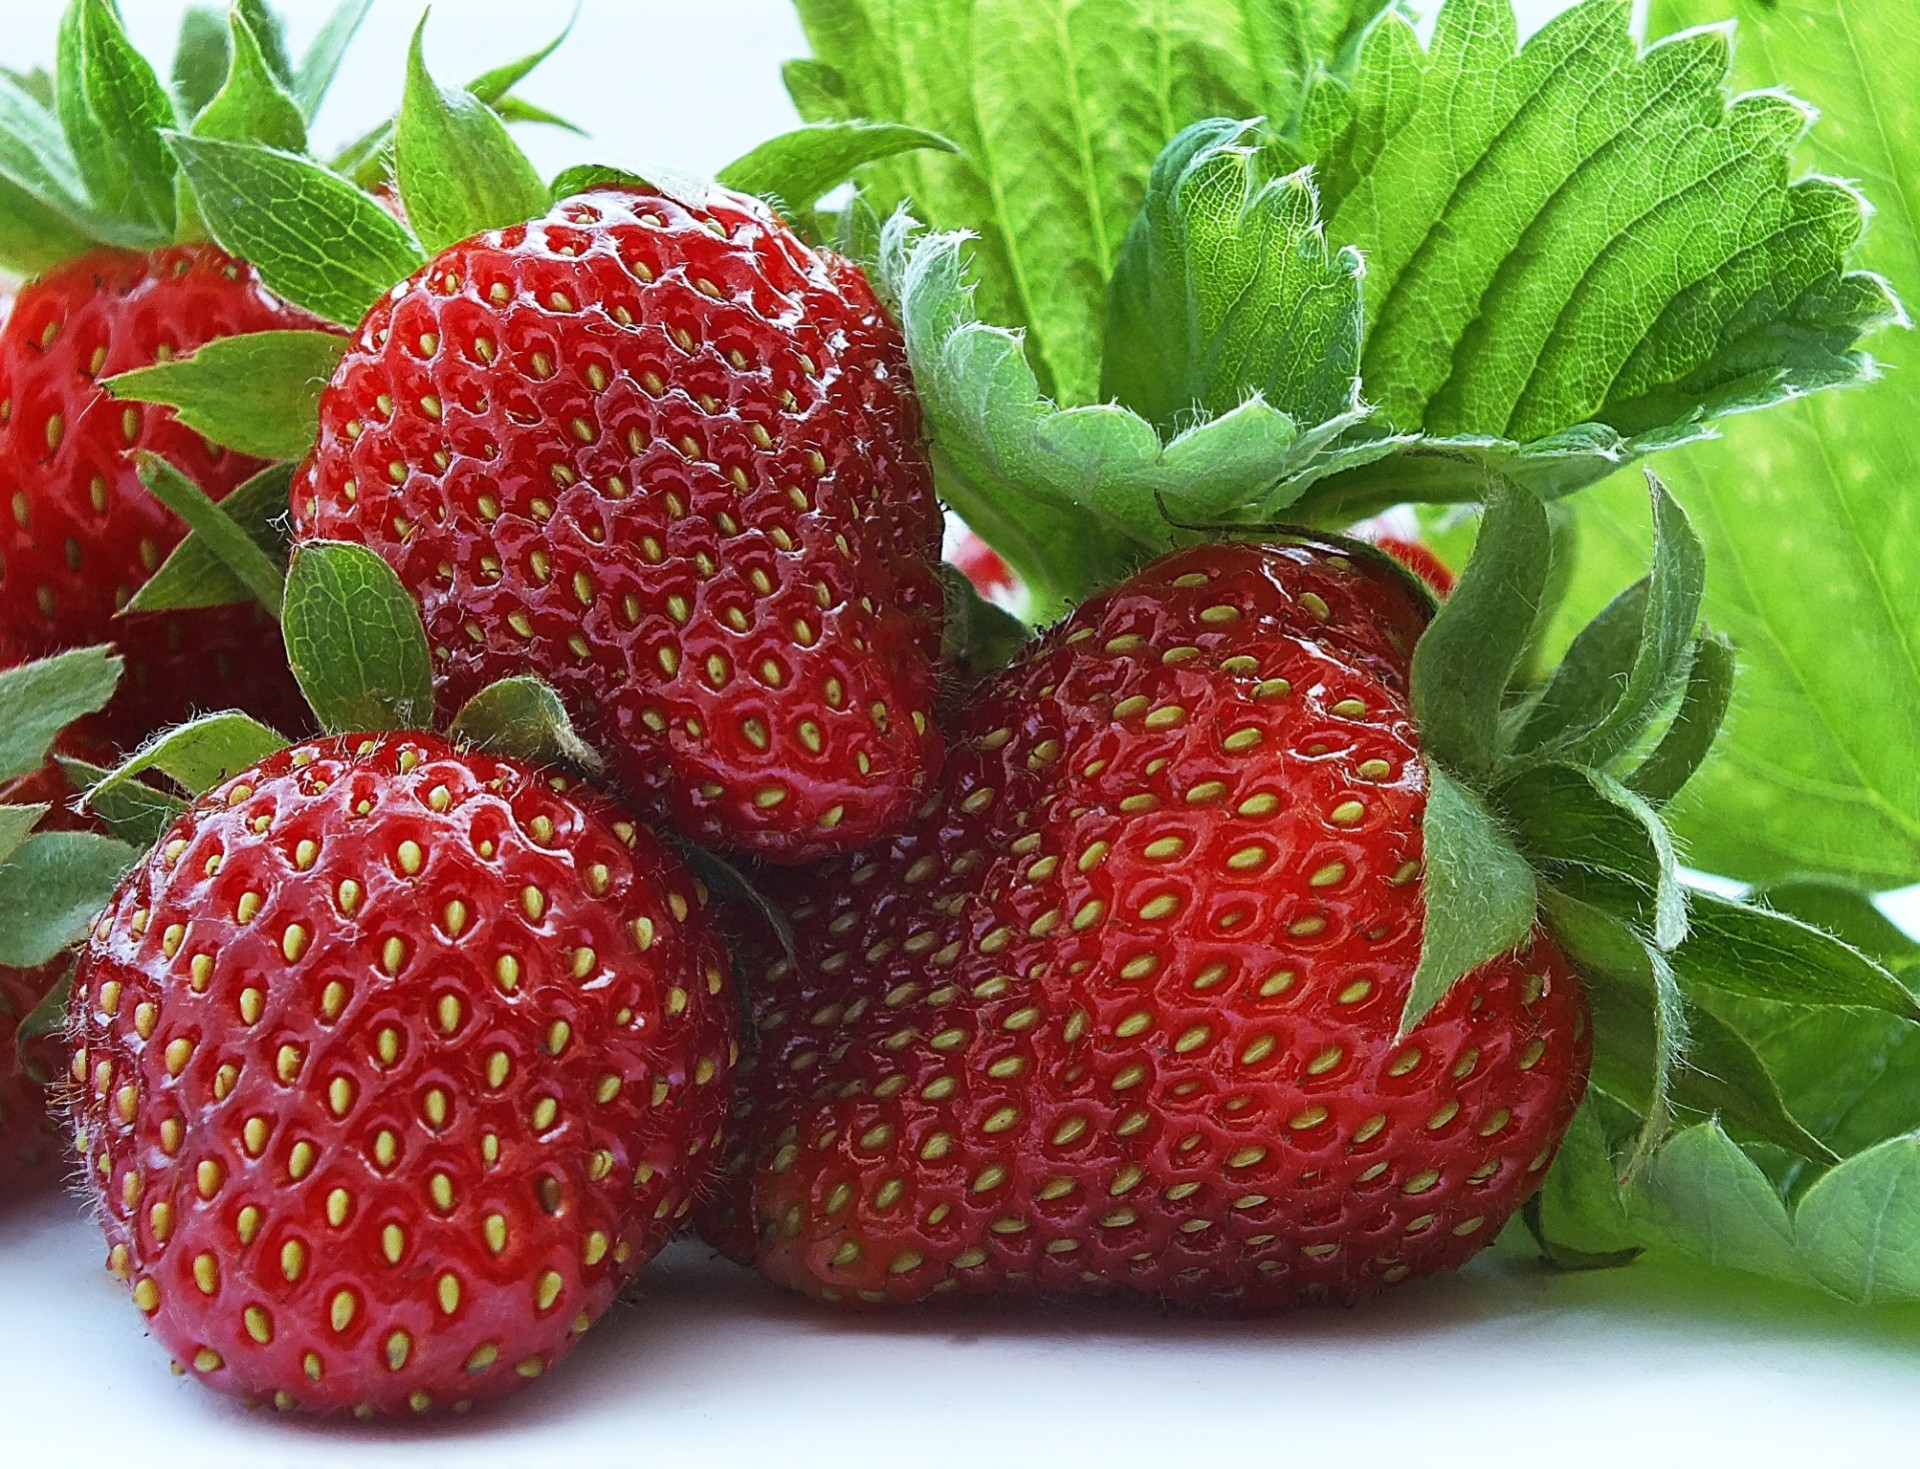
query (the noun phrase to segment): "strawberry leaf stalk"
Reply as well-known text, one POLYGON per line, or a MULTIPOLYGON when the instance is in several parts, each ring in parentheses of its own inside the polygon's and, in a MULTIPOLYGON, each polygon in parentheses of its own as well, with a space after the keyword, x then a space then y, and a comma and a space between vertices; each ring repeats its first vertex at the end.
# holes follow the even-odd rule
POLYGON ((830 1302, 881 1305, 950 1294, 1129 1291, 1214 1311, 1358 1298, 1471 1257, 1537 1189, 1588 1083, 1632 1110, 1648 1143, 1676 1116, 1716 1113, 1728 1127, 1806 1157, 1825 1157, 1742 1039, 1695 1001, 1705 989, 1763 989, 1778 1003, 1878 1007, 1912 1018, 1913 1000, 1884 970, 1844 944, 1773 913, 1685 889, 1660 812, 1708 748, 1726 697, 1727 645, 1697 624, 1702 560, 1685 516, 1655 483, 1656 563, 1541 682, 1521 674, 1550 567, 1545 507, 1530 490, 1495 482, 1477 550, 1447 602, 1371 546, 1309 534, 1177 550, 1081 606, 970 695, 954 722, 943 784, 918 821, 895 839, 768 886, 793 936, 742 958, 756 1038, 737 1113, 737 1153, 705 1224, 711 1239, 781 1283, 830 1302), (1740 954, 1793 954, 1793 963, 1746 964, 1740 954))

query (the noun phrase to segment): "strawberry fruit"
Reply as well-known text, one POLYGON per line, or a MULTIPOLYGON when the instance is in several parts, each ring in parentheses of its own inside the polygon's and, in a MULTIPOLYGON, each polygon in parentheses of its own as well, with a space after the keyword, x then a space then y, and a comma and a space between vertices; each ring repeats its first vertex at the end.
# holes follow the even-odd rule
POLYGON ((335 736, 282 750, 201 796, 122 884, 84 949, 69 1010, 76 1138, 115 1274, 126 1280, 154 1335, 192 1375, 221 1390, 312 1409, 386 1413, 460 1407, 514 1390, 555 1363, 687 1215, 709 1169, 726 1103, 732 1042, 726 960, 681 864, 601 797, 511 761, 459 750, 434 735, 335 736))

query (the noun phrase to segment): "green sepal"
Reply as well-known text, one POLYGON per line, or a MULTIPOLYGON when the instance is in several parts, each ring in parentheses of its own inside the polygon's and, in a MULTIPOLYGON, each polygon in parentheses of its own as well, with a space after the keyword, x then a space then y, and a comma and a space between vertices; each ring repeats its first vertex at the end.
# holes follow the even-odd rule
POLYGON ((395 132, 396 176, 409 221, 430 254, 480 232, 539 217, 547 209, 549 194, 532 164, 513 141, 501 119, 472 92, 438 87, 427 71, 423 58, 424 17, 411 40, 406 90, 395 132))
POLYGON ((347 337, 331 332, 284 330, 215 338, 189 355, 106 379, 103 385, 117 398, 173 406, 181 422, 213 442, 265 460, 300 459, 311 448, 317 434, 319 400, 349 344, 347 337))
POLYGON ((263 43, 240 4, 230 14, 229 70, 222 87, 194 117, 189 131, 196 137, 259 143, 297 154, 307 146, 306 118, 264 52, 263 43))
POLYGON ((1750 894, 1751 900, 1822 930, 1868 956, 1898 976, 1920 967, 1920 942, 1893 922, 1880 910, 1869 893, 1825 879, 1799 879, 1769 885, 1750 894))
POLYGON ((1708 632, 1695 641, 1684 691, 1677 711, 1656 746, 1624 781, 1630 788, 1657 806, 1671 801, 1701 767, 1712 750, 1731 703, 1736 673, 1736 654, 1732 643, 1722 635, 1708 632))
POLYGON ((945 562, 940 567, 944 593, 945 615, 942 633, 941 666, 960 672, 969 681, 985 678, 1007 665, 1033 636, 1031 630, 1017 618, 980 595, 959 568, 945 562))
MULTIPOLYGON (((254 600, 254 594, 199 532, 191 529, 156 571, 136 592, 125 610, 137 612, 229 605, 254 600)), ((288 499, 294 467, 285 463, 271 466, 239 485, 216 505, 220 515, 238 529, 273 563, 283 583, 288 550, 288 499)))
POLYGON ((20 846, 38 823, 53 808, 45 803, 19 804, 0 804, 0 863, 4 863, 20 846))
POLYGON ((107 827, 110 835, 142 849, 154 845, 187 803, 140 780, 127 780, 104 786, 114 771, 80 760, 56 756, 59 767, 76 789, 86 792, 87 810, 107 827))
POLYGON ((95 916, 105 907, 121 877, 140 855, 139 849, 110 837, 88 832, 47 832, 30 836, 0 868, 0 966, 30 969, 46 963, 85 935, 95 916))
POLYGON ((153 497, 187 522, 207 553, 217 559, 241 586, 276 618, 280 615, 284 584, 284 570, 262 549, 242 527, 168 461, 149 451, 135 450, 133 456, 141 483, 153 497))
POLYGON ((431 654, 418 606, 393 569, 370 549, 354 543, 313 541, 295 547, 287 577, 282 615, 289 665, 322 726, 331 733, 431 729, 433 702, 431 654))
POLYGON ((202 716, 160 732, 88 788, 83 795, 86 806, 118 798, 127 787, 149 772, 158 772, 192 796, 198 797, 236 772, 254 764, 288 745, 287 739, 273 729, 235 710, 202 716))
POLYGON ((173 101, 152 68, 128 38, 112 0, 74 0, 61 22, 55 78, 57 114, 89 198, 103 211, 129 220, 161 239, 171 238, 175 226, 174 162, 162 135, 177 122, 173 101))
POLYGON ((84 187, 57 121, 48 108, 11 78, 0 76, 0 267, 30 276, 86 248, 90 234, 83 221, 89 212, 84 202, 84 187))
POLYGON ((846 120, 852 117, 852 105, 845 79, 837 68, 810 58, 788 60, 782 66, 782 81, 801 119, 810 124, 846 120))
POLYGON ((1787 914, 1703 892, 1695 892, 1687 939, 1674 956, 1677 975, 1684 986, 1704 985, 1734 994, 1804 1006, 1839 1006, 1882 1010, 1910 1021, 1920 1021, 1920 1001, 1885 967, 1843 940, 1787 914))
POLYGON ((611 185, 650 189, 655 187, 651 179, 633 171, 609 165, 583 164, 571 166, 556 175, 547 188, 548 196, 556 202, 603 185, 611 185))
POLYGON ((517 676, 496 681, 473 696, 456 715, 448 730, 449 737, 459 743, 542 766, 562 766, 597 777, 605 770, 604 759, 577 734, 559 696, 549 685, 534 676, 517 676))
POLYGON ((309 123, 316 114, 336 74, 347 49, 372 5, 372 0, 341 0, 309 45, 292 79, 292 92, 309 123))
POLYGON ((718 171, 718 181, 739 192, 769 197, 804 215, 823 196, 849 180, 866 164, 920 149, 951 153, 959 151, 954 143, 937 133, 904 124, 851 119, 812 123, 766 141, 718 171))
POLYGON ((1644 1252, 1640 1246, 1630 1246, 1609 1252, 1588 1252, 1566 1244, 1552 1237, 1544 1224, 1541 1196, 1537 1193, 1522 1206, 1521 1221, 1534 1242, 1543 1262, 1558 1271, 1575 1272, 1621 1268, 1634 1262, 1644 1252))
POLYGON ((171 69, 171 87, 179 116, 191 123, 226 83, 231 65, 230 14, 212 6, 195 4, 185 9, 171 69))
POLYGON ((8 780, 40 768, 61 731, 77 719, 105 708, 117 687, 124 665, 110 646, 95 646, 72 650, 0 671, 0 780, 8 780))
POLYGON ((583 138, 589 136, 585 128, 554 112, 514 95, 507 95, 490 104, 491 110, 504 122, 511 124, 528 124, 550 126, 583 138))

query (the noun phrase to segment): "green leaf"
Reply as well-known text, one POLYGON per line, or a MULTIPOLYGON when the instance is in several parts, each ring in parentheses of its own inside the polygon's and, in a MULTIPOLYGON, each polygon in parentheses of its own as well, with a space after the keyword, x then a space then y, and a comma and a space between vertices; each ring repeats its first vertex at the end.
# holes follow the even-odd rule
POLYGON ((174 161, 163 141, 163 132, 177 123, 172 100, 147 61, 130 42, 111 0, 74 0, 61 25, 56 83, 56 111, 90 198, 108 212, 128 218, 162 236, 171 235, 174 223, 174 161))
POLYGON ((582 164, 570 166, 554 177, 547 190, 551 199, 558 201, 606 184, 645 188, 652 187, 652 181, 639 173, 609 165, 582 164))
POLYGON ((108 645, 77 649, 0 671, 0 781, 39 769, 60 732, 73 721, 104 708, 117 687, 123 662, 108 645))
POLYGON ((27 274, 45 268, 85 248, 91 239, 136 246, 159 243, 157 231, 111 219, 87 201, 86 187, 60 125, 50 108, 9 76, 0 76, 0 258, 27 274))
POLYGON ((46 1062, 36 1057, 38 1043, 64 1033, 67 1006, 71 996, 72 974, 70 970, 52 985, 31 1012, 21 1020, 14 1037, 14 1050, 20 1066, 28 1077, 43 1087, 53 1084, 54 1079, 46 1062))
POLYGON ((482 102, 491 105, 502 100, 546 60, 568 39, 579 17, 582 0, 577 0, 567 22, 552 40, 536 50, 512 61, 491 68, 472 79, 465 89, 482 102))
POLYGON ((20 846, 39 821, 52 808, 44 803, 30 804, 0 804, 0 864, 4 863, 20 846))
POLYGON ((1526 942, 1534 927, 1538 903, 1534 873, 1478 797, 1467 787, 1431 761, 1426 762, 1429 788, 1424 820, 1425 873, 1423 887, 1425 917, 1420 960, 1401 1020, 1401 1033, 1411 1031, 1458 979, 1479 965, 1526 942))
POLYGON ((721 183, 740 192, 775 197, 794 210, 807 211, 824 195, 848 180, 864 165, 916 149, 956 152, 954 143, 925 129, 894 123, 846 120, 814 123, 770 139, 723 168, 717 177, 721 183))
POLYGON ((1487 504, 1473 554, 1454 589, 1416 646, 1412 670, 1412 702, 1426 755, 1464 776, 1477 779, 1492 771, 1499 753, 1501 701, 1526 652, 1549 572, 1551 541, 1546 509, 1530 491, 1497 481, 1487 486, 1487 504))
POLYGON ((293 78, 293 91, 303 113, 309 121, 316 115, 350 44, 371 6, 373 0, 341 0, 310 44, 293 78))
MULTIPOLYGON (((1809 127, 1810 110, 1778 91, 1725 100, 1729 40, 1725 29, 1699 29, 1639 52, 1625 0, 1584 0, 1550 21, 1520 48, 1511 0, 1445 0, 1426 48, 1409 22, 1388 16, 1366 35, 1353 79, 1319 82, 1304 107, 1299 152, 1316 166, 1330 240, 1363 249, 1368 261, 1369 329, 1362 371, 1367 393, 1395 428, 1519 447, 1582 428, 1614 456, 1703 435, 1707 420, 1862 377, 1868 367, 1856 341, 1898 314, 1882 280, 1846 269, 1867 214, 1860 196, 1830 178, 1791 179, 1791 154, 1809 127)), ((1567 460, 1548 488, 1560 493, 1600 478, 1621 460, 1589 453, 1567 460)))
POLYGON ((244 24, 254 39, 271 76, 282 88, 291 88, 293 72, 287 51, 284 27, 278 14, 268 0, 232 0, 232 15, 244 24))
POLYGON ((1674 1135, 1640 1174, 1629 1196, 1629 1209, 1644 1237, 1648 1236, 1691 1253, 1713 1265, 1802 1282, 1808 1279, 1798 1260, 1791 1217, 1766 1175, 1714 1122, 1703 1122, 1674 1135))
POLYGON ((1718 737, 1731 702, 1735 676, 1735 654, 1731 643, 1721 635, 1709 634, 1696 641, 1686 686, 1674 717, 1660 741, 1625 782, 1630 788, 1658 806, 1671 801, 1705 762, 1718 737))
POLYGON ((395 135, 397 173, 401 196, 412 226, 430 253, 469 236, 542 216, 550 203, 549 193, 530 161, 512 140, 499 116, 470 92, 440 88, 426 71, 422 50, 425 18, 414 33, 409 56, 407 85, 395 135))
POLYGON ((1912 993, 1879 964, 1852 946, 1788 915, 1698 891, 1694 896, 1688 938, 1675 957, 1676 970, 1684 985, 1704 985, 1765 1000, 1815 1006, 1844 1006, 1878 1009, 1909 1020, 1920 1020, 1920 1007, 1912 993))
POLYGON ((412 234, 369 195, 310 160, 255 144, 220 141, 171 133, 167 138, 194 190, 200 211, 215 239, 231 253, 251 261, 275 293, 329 321, 354 325, 379 296, 424 263, 426 257, 412 234))
POLYGON ((488 105, 502 121, 512 124, 533 124, 551 126, 584 137, 588 136, 585 129, 564 117, 516 96, 510 95, 488 105))
POLYGON ((109 835, 143 849, 154 845, 187 803, 136 779, 106 785, 114 771, 82 761, 57 756, 59 766, 76 789, 88 792, 87 809, 108 828, 109 835))
MULTIPOLYGON (((190 530, 158 569, 137 591, 125 610, 136 612, 224 605, 254 601, 254 595, 197 531, 190 530)), ((240 485, 218 502, 219 511, 266 555, 284 579, 289 523, 288 503, 293 469, 291 463, 270 466, 240 485)))
POLYGON ((845 80, 834 67, 808 59, 796 59, 783 64, 782 77, 789 96, 803 120, 811 124, 851 119, 845 80))
MULTIPOLYGON (((1701 446, 1663 467, 1706 539, 1710 571, 1705 617, 1732 636, 1741 653, 1741 688, 1717 751, 1674 805, 1672 818, 1698 866, 1757 883, 1811 873, 1878 890, 1920 881, 1920 791, 1911 750, 1920 721, 1920 584, 1916 584, 1911 484, 1920 483, 1920 337, 1902 331, 1875 339, 1887 370, 1879 379, 1843 395, 1823 395, 1727 425, 1725 444, 1701 446)), ((1822 119, 1803 144, 1812 167, 1857 181, 1880 207, 1862 247, 1863 263, 1882 272, 1910 299, 1920 291, 1920 92, 1920 10, 1899 0, 1655 0, 1652 27, 1665 29, 1739 16, 1735 79, 1738 85, 1803 87, 1821 105, 1822 119)), ((1604 600, 1643 545, 1624 487, 1604 486, 1579 505, 1586 550, 1570 617, 1604 600)))
POLYGON ((121 876, 140 855, 136 848, 111 838, 87 832, 52 832, 30 836, 0 868, 0 965, 29 969, 47 963, 62 950, 83 937, 96 915, 104 908, 121 876))
POLYGON ((181 117, 190 122, 206 107, 227 80, 230 64, 229 14, 209 5, 190 5, 184 12, 171 72, 173 94, 181 117))
POLYGON ((233 774, 286 747, 289 742, 275 730, 237 711, 208 714, 161 732, 84 792, 86 805, 120 798, 139 776, 158 771, 193 796, 199 796, 233 774))
POLYGON ((260 458, 276 460, 298 459, 311 448, 317 432, 319 399, 349 344, 347 338, 329 331, 265 331, 214 339, 187 356, 106 379, 104 386, 119 399, 165 404, 176 409, 181 422, 212 441, 260 458))
POLYGON ((304 151, 307 141, 305 114, 285 89, 262 48, 262 42, 239 5, 231 12, 230 69, 220 90, 195 117, 190 130, 195 137, 259 143, 294 153, 304 151))
POLYGON ((1152 168, 1145 205, 1125 238, 1111 285, 1101 392, 1140 413, 1167 437, 1198 420, 1219 416, 1256 395, 1305 427, 1351 414, 1359 404, 1363 264, 1358 251, 1328 249, 1309 172, 1276 176, 1271 155, 1248 140, 1255 124, 1214 118, 1187 128, 1163 151, 1152 168))
POLYGON ((1874 903, 1871 896, 1854 888, 1817 880, 1802 880, 1774 884, 1753 894, 1755 900, 1776 911, 1790 915, 1839 938, 1899 975, 1920 964, 1920 943, 1887 918, 1874 903))
POLYGON ((447 731, 454 741, 538 765, 571 767, 595 776, 605 768, 601 757, 577 735, 559 697, 549 685, 531 675, 499 680, 479 692, 462 707, 447 731))
POLYGON ((210 555, 219 560, 232 575, 271 614, 279 617, 284 579, 282 569, 215 502, 164 459, 146 450, 132 451, 141 482, 153 496, 187 523, 210 555))
POLYGON ((430 649, 417 604, 392 569, 371 550, 352 543, 313 541, 296 546, 289 569, 282 619, 290 665, 320 723, 331 733, 429 728, 434 709, 430 649))

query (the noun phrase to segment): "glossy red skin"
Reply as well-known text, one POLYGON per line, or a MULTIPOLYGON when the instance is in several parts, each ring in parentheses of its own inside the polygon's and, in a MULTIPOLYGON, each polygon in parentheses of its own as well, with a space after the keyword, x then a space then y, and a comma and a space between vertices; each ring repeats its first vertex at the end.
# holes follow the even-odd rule
POLYGON ((1014 592, 1017 586, 1016 579, 1002 557, 974 533, 969 531, 964 534, 952 558, 954 564, 979 594, 989 599, 1014 592))
POLYGON ((779 886, 799 957, 745 960, 759 1052, 736 1110, 740 1155, 707 1224, 709 1237, 782 1283, 829 1301, 899 1303, 941 1294, 1134 1291, 1204 1310, 1247 1311, 1366 1296, 1401 1279, 1457 1265, 1485 1244, 1537 1185, 1585 1086, 1590 1047, 1582 986, 1547 934, 1466 977, 1403 1042, 1395 1037, 1423 932, 1420 867, 1425 778, 1407 705, 1408 652, 1426 620, 1403 581, 1385 568, 1302 546, 1217 545, 1173 554, 1084 606, 977 696, 954 732, 937 809, 902 837, 779 886))
POLYGON ((1430 548, 1420 541, 1399 536, 1371 536, 1373 543, 1427 583, 1436 595, 1443 598, 1450 594, 1457 580, 1451 571, 1430 548))
POLYGON ((629 796, 694 839, 789 863, 859 846, 900 826, 935 774, 940 747, 932 722, 942 605, 937 569, 941 523, 900 338, 854 266, 806 247, 758 202, 716 189, 699 208, 643 191, 603 188, 563 202, 545 219, 456 243, 372 309, 322 401, 319 443, 292 491, 298 536, 355 540, 381 553, 420 599, 434 647, 442 715, 500 676, 535 672, 556 687, 629 796))
POLYGON ((734 1041, 726 960, 691 879, 673 855, 603 798, 525 767, 412 735, 348 736, 284 750, 201 797, 123 884, 83 952, 70 1011, 77 1143, 114 1272, 128 1282, 154 1336, 193 1375, 218 1390, 305 1409, 392 1413, 456 1408, 515 1390, 556 1363, 689 1212, 719 1143, 734 1041), (211 1295, 195 1279, 200 1255, 216 1263, 211 1295), (504 1221, 504 1248, 489 1247, 487 1216, 504 1221), (343 1330, 333 1324, 340 1292, 355 1300, 343 1330), (267 1342, 248 1325, 248 1308, 267 1312, 267 1342), (385 1250, 388 1225, 404 1231, 395 1264, 385 1250), (460 1284, 451 1312, 438 1293, 448 1274, 460 1284), (520 964, 511 988, 500 978, 503 954, 520 964), (407 873, 406 841, 422 849, 417 874, 407 873), (544 1307, 536 1294, 550 1271, 556 1293, 544 1307), (305 1250, 297 1271, 285 1267, 290 1242, 305 1250), (332 1087, 343 1078, 350 1088, 338 1114, 332 1087), (248 1142, 251 1120, 265 1122, 264 1142, 248 1142), (198 1170, 219 1167, 211 1198, 198 1170))
POLYGON ((180 424, 171 409, 114 401, 100 384, 105 378, 190 352, 216 338, 266 330, 319 328, 319 322, 271 297, 252 269, 209 245, 186 245, 141 254, 100 248, 63 264, 22 289, 0 333, 0 481, 11 501, 0 516, 0 667, 90 643, 113 642, 128 661, 123 685, 106 714, 91 723, 122 749, 197 712, 238 707, 289 731, 310 728, 311 719, 289 673, 275 622, 255 605, 119 616, 122 607, 184 535, 184 525, 143 489, 127 452, 138 447, 161 455, 217 500, 264 466, 259 461, 217 448, 180 424))

